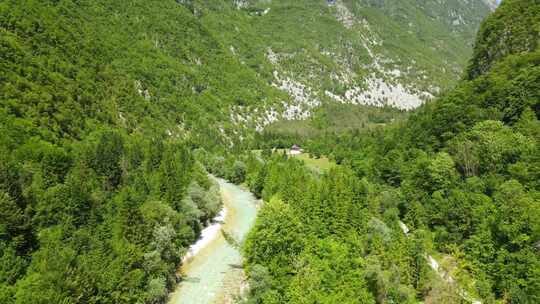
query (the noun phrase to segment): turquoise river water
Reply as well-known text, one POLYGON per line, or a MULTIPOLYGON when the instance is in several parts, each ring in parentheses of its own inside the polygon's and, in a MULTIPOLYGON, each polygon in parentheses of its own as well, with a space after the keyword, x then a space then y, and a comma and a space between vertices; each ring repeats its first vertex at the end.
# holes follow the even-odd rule
POLYGON ((232 302, 232 297, 240 292, 244 276, 241 266, 242 261, 240 252, 227 242, 220 231, 222 229, 238 240, 242 240, 255 222, 257 211, 257 200, 250 192, 218 178, 221 189, 224 205, 224 216, 222 225, 216 224, 212 227, 207 228, 206 236, 203 232, 203 240, 199 241, 197 251, 184 262, 180 270, 184 279, 178 286, 170 298, 169 304, 222 304, 232 302))

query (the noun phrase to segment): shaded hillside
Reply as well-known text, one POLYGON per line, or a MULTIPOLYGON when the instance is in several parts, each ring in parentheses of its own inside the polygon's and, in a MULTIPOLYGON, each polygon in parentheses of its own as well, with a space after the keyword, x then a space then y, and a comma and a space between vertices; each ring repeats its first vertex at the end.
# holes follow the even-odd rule
POLYGON ((467 77, 471 79, 475 78, 485 73, 497 62, 509 55, 531 52, 537 49, 540 42, 540 10, 539 2, 521 1, 504 1, 501 6, 503 8, 498 10, 483 23, 474 49, 474 54, 467 72, 467 77))

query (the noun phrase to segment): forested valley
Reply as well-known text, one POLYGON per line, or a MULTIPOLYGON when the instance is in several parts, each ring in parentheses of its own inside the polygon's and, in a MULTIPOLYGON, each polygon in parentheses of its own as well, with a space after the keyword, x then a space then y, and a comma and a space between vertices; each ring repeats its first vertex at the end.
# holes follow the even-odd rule
POLYGON ((540 303, 540 141, 540 52, 539 48, 540 6, 539 1, 503 1, 502 6, 481 25, 470 66, 457 86, 413 113, 406 120, 380 128, 338 134, 328 133, 312 138, 291 134, 282 138, 275 132, 262 137, 284 145, 300 141, 313 156, 327 155, 340 165, 316 178, 297 160, 273 156, 264 162, 252 161, 247 178, 250 189, 267 201, 244 247, 246 261, 253 284, 249 303, 417 303, 420 299, 427 303, 540 303), (444 274, 436 273, 428 264, 428 254, 437 255, 448 264, 444 274))
MULTIPOLYGON (((241 60, 231 55, 217 27, 220 3, 213 1, 149 1, 58 1, 1 1, 0 7, 0 304, 90 303, 164 303, 183 275, 176 272, 189 247, 223 207, 219 186, 211 175, 245 187, 263 202, 254 225, 245 240, 237 240, 243 256, 248 290, 235 301, 244 304, 488 303, 499 304, 540 303, 540 2, 536 0, 505 0, 480 26, 469 63, 459 80, 445 79, 447 90, 411 112, 383 107, 325 104, 310 119, 271 124, 262 131, 228 124, 230 106, 277 102, 285 95, 266 79, 273 73, 251 53, 241 60), (330 169, 318 170, 280 149, 299 144, 312 159, 329 158, 330 169)), ((250 28, 246 18, 240 17, 235 26, 250 28)), ((233 20, 237 12, 224 10, 233 20)), ((265 37, 248 36, 258 43, 265 37)))

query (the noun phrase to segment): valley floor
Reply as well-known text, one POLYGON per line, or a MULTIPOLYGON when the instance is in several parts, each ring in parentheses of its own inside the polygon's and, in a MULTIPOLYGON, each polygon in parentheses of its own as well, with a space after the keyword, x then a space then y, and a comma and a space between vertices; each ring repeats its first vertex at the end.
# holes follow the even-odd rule
POLYGON ((218 222, 206 228, 201 239, 191 247, 182 267, 180 270, 185 280, 180 283, 176 291, 171 295, 170 304, 221 303, 231 303, 233 297, 241 290, 244 279, 244 275, 241 264, 242 260, 239 250, 227 242, 221 231, 222 229, 239 240, 243 239, 256 219, 257 203, 253 195, 240 187, 219 179, 224 205, 224 211, 220 214, 225 214, 222 224, 218 222))

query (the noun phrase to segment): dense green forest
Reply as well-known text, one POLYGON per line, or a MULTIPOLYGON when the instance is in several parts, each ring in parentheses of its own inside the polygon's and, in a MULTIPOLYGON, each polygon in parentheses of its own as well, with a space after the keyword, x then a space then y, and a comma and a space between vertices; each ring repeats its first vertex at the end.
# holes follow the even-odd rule
MULTIPOLYGON (((200 24, 188 9, 172 1, 30 1, 1 1, 0 6, 0 252, 0 303, 162 303, 177 282, 175 272, 188 245, 197 239, 200 228, 221 209, 219 189, 207 176, 207 172, 195 158, 194 150, 203 139, 214 139, 208 146, 223 144, 215 121, 225 117, 226 102, 215 103, 217 94, 225 100, 254 100, 246 90, 246 83, 256 86, 261 83, 238 64, 200 24), (197 68, 196 59, 205 54, 205 65, 197 68), (198 126, 201 130, 195 134, 188 131, 198 126), (221 75, 211 72, 220 69, 221 75)), ((259 88, 258 93, 272 96, 259 88)))
POLYGON ((460 303, 480 299, 486 303, 540 303, 540 142, 540 50, 540 3, 536 0, 508 0, 482 25, 473 50, 469 45, 480 21, 489 11, 483 2, 455 1, 337 1, 355 18, 350 29, 330 1, 206 1, 6 0, 0 3, 0 304, 93 303, 163 303, 181 278, 175 273, 188 247, 222 207, 219 187, 207 173, 244 185, 265 201, 255 226, 242 245, 250 289, 246 303, 460 303), (239 109, 260 115, 270 108, 279 110, 293 97, 276 87, 274 72, 296 77, 318 93, 346 91, 341 82, 329 76, 342 70, 343 57, 359 82, 374 68, 369 51, 389 59, 380 63, 386 70, 416 64, 414 71, 398 80, 424 89, 432 85, 451 90, 411 114, 394 109, 335 104, 326 99, 307 121, 274 122, 263 133, 255 132, 256 120, 240 124, 231 120, 239 109), (299 142, 314 156, 326 155, 339 165, 327 172, 313 171, 302 162, 269 150, 299 142), (433 271, 426 262, 428 254, 446 259, 453 282, 433 271), (385 41, 366 48, 363 35, 372 34, 385 41), (269 49, 281 56, 278 64, 269 61, 269 49), (411 229, 403 234, 400 220, 411 229), (463 68, 466 76, 455 84, 463 68), (472 54, 468 69, 465 61, 472 54))
POLYGON ((540 125, 540 51, 538 47, 540 36, 540 3, 536 1, 507 0, 482 25, 470 65, 464 78, 456 88, 411 114, 408 119, 384 127, 338 134, 334 132, 304 139, 309 153, 330 156, 341 166, 320 176, 309 171, 298 161, 280 155, 250 162, 247 181, 253 191, 267 201, 244 247, 246 262, 252 285, 249 303, 418 303, 469 303, 476 299, 486 303, 540 303, 540 125), (433 254, 448 262, 447 270, 452 280, 442 278, 428 267, 427 254, 433 254), (398 223, 401 219, 411 231, 405 237, 398 223))

